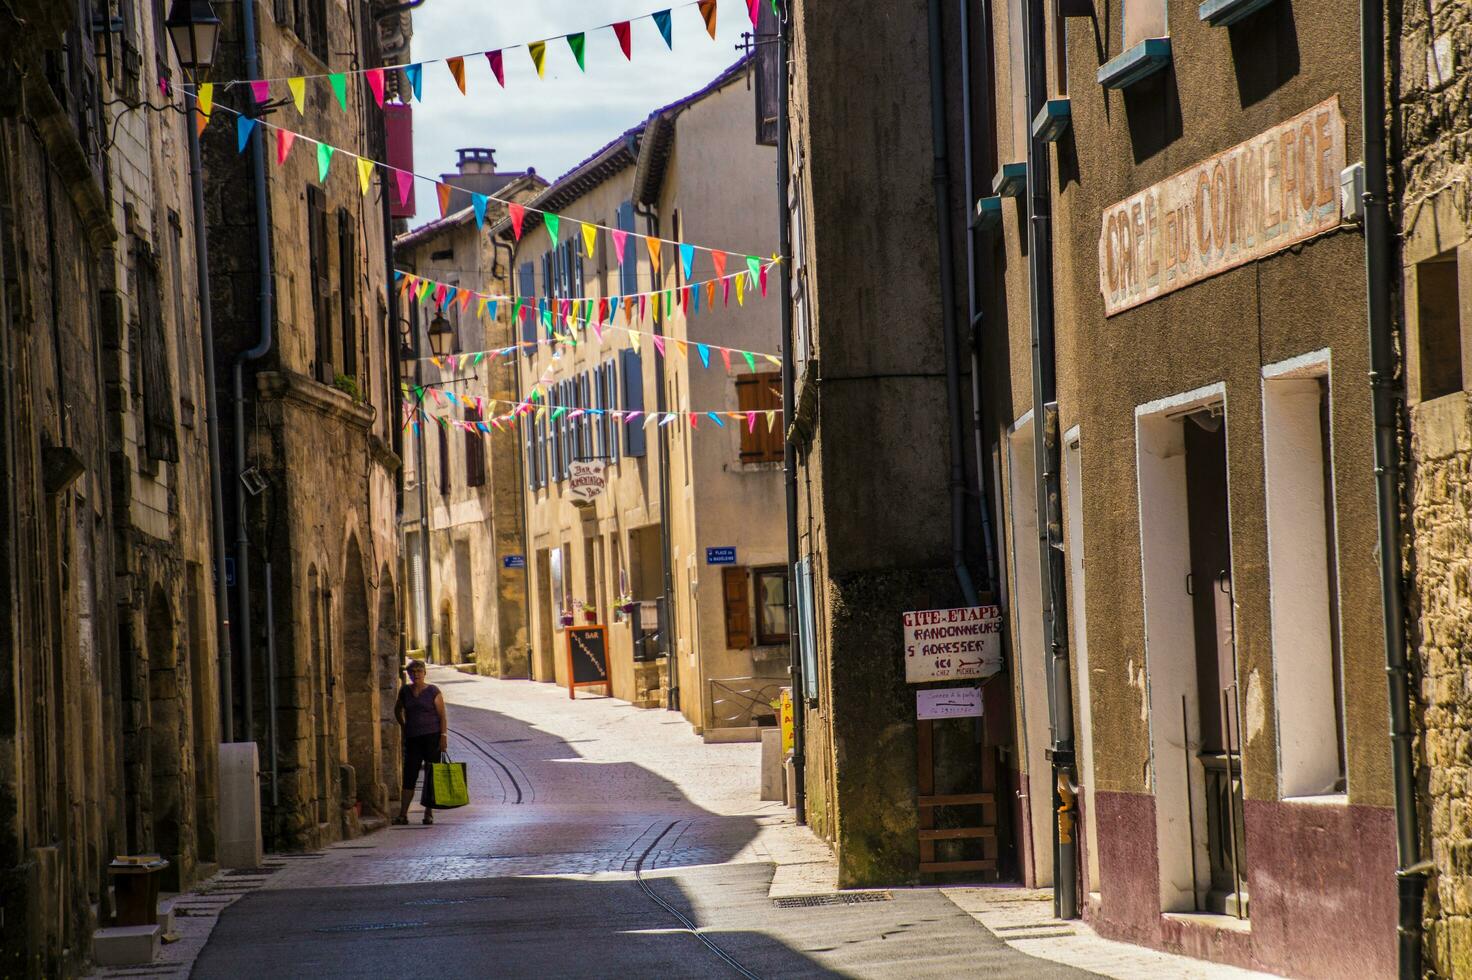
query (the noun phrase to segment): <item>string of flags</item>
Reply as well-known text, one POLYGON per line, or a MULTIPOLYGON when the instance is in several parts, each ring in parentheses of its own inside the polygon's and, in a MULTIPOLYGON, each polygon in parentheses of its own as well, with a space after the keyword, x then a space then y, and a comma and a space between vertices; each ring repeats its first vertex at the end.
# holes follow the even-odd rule
POLYGON ((412 387, 404 384, 404 394, 415 396, 412 402, 406 400, 402 429, 419 433, 419 422, 433 420, 443 427, 489 434, 496 431, 514 431, 518 419, 524 420, 524 424, 537 424, 545 420, 556 422, 564 416, 571 420, 587 417, 597 419, 607 416, 618 424, 663 427, 682 422, 692 430, 698 430, 703 419, 724 430, 732 422, 734 428, 745 426, 748 432, 754 432, 759 421, 764 421, 768 432, 773 430, 781 414, 780 410, 717 411, 685 410, 670 412, 614 409, 549 404, 536 386, 528 398, 520 402, 475 396, 458 395, 451 390, 430 386, 412 387), (479 418, 463 419, 425 411, 426 393, 440 407, 461 407, 475 411, 479 418), (513 406, 510 411, 485 415, 486 406, 513 406))
MULTIPOLYGON (((275 134, 275 164, 283 167, 297 143, 314 146, 319 184, 326 185, 335 159, 352 160, 361 195, 367 195, 375 170, 383 172, 386 184, 390 176, 400 204, 406 205, 415 179, 434 184, 442 218, 448 217, 453 192, 459 188, 436 178, 393 166, 252 116, 215 101, 214 83, 204 82, 196 87, 197 125, 201 135, 217 108, 235 116, 237 151, 243 153, 256 129, 275 134)), ((639 236, 627 230, 557 214, 490 193, 468 192, 478 228, 483 229, 491 201, 505 206, 515 241, 522 237, 527 214, 539 215, 554 246, 560 241, 561 230, 567 229, 571 237, 580 235, 591 253, 600 231, 606 233, 620 265, 632 257, 628 252, 630 239, 642 239, 652 269, 658 272, 663 255, 676 256, 689 278, 697 252, 708 253, 719 277, 724 275, 728 257, 745 253, 652 236, 639 236), (664 245, 673 246, 667 253, 664 245)), ((757 256, 745 255, 747 264, 765 292, 765 270, 757 256)), ((781 261, 774 254, 772 262, 781 261)))
MULTIPOLYGON (((581 72, 585 72, 588 34, 610 30, 626 61, 632 61, 633 25, 646 20, 654 25, 667 50, 673 50, 673 13, 695 7, 712 42, 717 37, 717 0, 691 0, 685 3, 657 10, 620 21, 602 24, 579 31, 511 44, 495 49, 470 51, 446 57, 423 60, 401 67, 415 99, 422 101, 423 70, 426 65, 445 64, 462 95, 467 94, 465 60, 477 61, 483 57, 500 88, 506 87, 505 52, 525 48, 539 79, 545 77, 548 48, 554 42, 564 42, 581 72)), ((233 80, 221 83, 225 88, 248 87, 257 104, 264 104, 271 99, 274 86, 284 84, 299 113, 304 113, 306 83, 326 81, 338 104, 346 111, 346 85, 349 77, 362 77, 380 108, 384 103, 384 73, 395 69, 366 68, 335 72, 252 80, 233 80)), ((761 0, 740 0, 755 29, 758 23, 761 0)), ((770 0, 773 13, 778 13, 777 0, 770 0)))

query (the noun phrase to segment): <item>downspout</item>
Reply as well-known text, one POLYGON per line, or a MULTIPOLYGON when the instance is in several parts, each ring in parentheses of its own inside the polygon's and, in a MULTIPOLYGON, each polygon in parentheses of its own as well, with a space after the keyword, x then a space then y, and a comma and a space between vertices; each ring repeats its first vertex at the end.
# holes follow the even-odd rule
MULTIPOLYGON (((522 557, 525 563, 530 550, 529 519, 528 515, 529 505, 525 498, 529 488, 526 470, 526 454, 519 444, 516 455, 518 496, 523 499, 520 508, 522 557)), ((532 624, 531 589, 526 564, 522 572, 524 623, 527 639, 527 678, 533 680, 531 636, 532 624)), ((492 275, 495 277, 494 254, 504 249, 506 257, 506 276, 510 293, 518 295, 514 262, 514 250, 509 243, 492 238, 493 262, 492 275)), ((515 390, 519 397, 523 390, 521 376, 522 357, 518 334, 519 324, 513 320, 511 325, 512 339, 517 345, 517 355, 513 362, 515 390)), ((526 440, 529 435, 519 433, 519 438, 526 440)))
MULTIPOLYGON (((1032 333, 1033 427, 1044 636, 1048 645, 1047 681, 1052 735, 1052 783, 1055 916, 1062 919, 1078 918, 1077 871, 1077 841, 1074 833, 1073 720, 1072 690, 1067 639, 1066 583, 1061 521, 1060 454, 1057 425, 1052 267, 1050 163, 1047 143, 1031 133, 1027 149, 1030 307, 1032 333)), ((1033 119, 1046 98, 1044 12, 1040 0, 1025 0, 1027 17, 1025 43, 1027 119, 1033 119)))
POLYGON ((1422 863, 1415 792, 1416 769, 1410 712, 1411 674, 1406 648, 1401 559, 1400 472, 1395 340, 1391 311, 1391 250, 1385 112, 1385 14, 1383 0, 1361 0, 1361 46, 1366 276, 1378 527, 1378 550, 1390 719, 1391 755, 1398 856, 1399 938, 1399 976, 1405 980, 1419 980, 1422 970, 1422 906, 1427 868, 1422 863))
MULTIPOLYGON (((668 685, 667 710, 680 711, 680 695, 676 645, 674 641, 675 627, 675 609, 671 552, 669 466, 669 447, 667 426, 656 426, 660 464, 660 486, 661 540, 665 610, 665 637, 667 649, 668 685)), ((662 414, 668 411, 665 383, 664 357, 655 357, 656 393, 656 410, 662 414)), ((661 234, 659 214, 655 209, 639 205, 635 209, 635 213, 644 218, 648 233, 657 237, 661 234)), ((660 304, 656 302, 653 306, 655 333, 663 338, 663 319, 660 304)))
POLYGON ((947 405, 950 434, 950 466, 949 487, 951 511, 951 559, 961 592, 967 606, 978 606, 979 599, 965 559, 965 532, 966 484, 964 458, 965 442, 960 390, 954 273, 954 255, 950 217, 948 139, 946 111, 941 0, 928 0, 928 18, 933 166, 932 180, 939 242, 940 283, 943 327, 943 355, 945 360, 947 405))
MULTIPOLYGON (((971 72, 970 0, 958 0, 960 38, 963 138, 964 198, 968 216, 966 226, 968 310, 971 338, 971 377, 972 427, 976 472, 977 499, 983 539, 984 567, 983 591, 997 593, 998 576, 987 477, 981 380, 982 358, 980 337, 984 317, 980 303, 977 272, 975 215, 973 106, 971 72)), ((989 36, 989 0, 984 0, 983 36, 989 36)), ((990 78, 983 78, 983 91, 990 92, 990 78)))
POLYGON ((791 286, 791 215, 789 203, 790 162, 789 153, 789 44, 790 20, 785 5, 778 22, 779 104, 777 139, 779 226, 781 336, 784 443, 784 476, 787 546, 789 647, 793 705, 793 726, 794 808, 797 825, 806 825, 805 790, 805 692, 800 642, 792 642, 800 626, 797 616, 797 569, 799 552, 797 463, 793 427, 795 416, 795 360, 791 286))
MULTIPOLYGON (((260 280, 259 291, 259 336, 256 345, 240 354, 234 364, 232 374, 236 478, 245 471, 246 447, 243 370, 245 363, 263 358, 272 347, 273 301, 270 230, 263 144, 265 129, 257 126, 251 140, 251 166, 256 215, 257 257, 260 280)), ((247 522, 247 494, 241 484, 234 487, 236 500, 236 554, 239 615, 239 642, 242 688, 242 719, 245 742, 254 740, 249 536, 247 522)), ((259 73, 254 3, 248 0, 241 4, 246 81, 257 80, 259 73)))

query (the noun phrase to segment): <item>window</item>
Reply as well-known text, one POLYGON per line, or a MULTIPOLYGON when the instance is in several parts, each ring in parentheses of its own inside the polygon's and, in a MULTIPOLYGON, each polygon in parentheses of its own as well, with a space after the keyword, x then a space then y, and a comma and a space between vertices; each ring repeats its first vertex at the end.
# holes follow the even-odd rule
POLYGON ((762 645, 784 644, 789 641, 787 569, 783 566, 754 569, 753 575, 754 592, 757 615, 757 644, 762 645))
POLYGON ((781 400, 780 391, 781 377, 779 372, 765 372, 739 376, 736 380, 739 412, 757 412, 776 411, 780 414, 769 427, 766 418, 759 418, 755 426, 741 425, 741 462, 781 462, 784 458, 783 431, 780 422, 781 400))
POLYGON ((351 213, 346 209, 338 209, 338 245, 341 315, 341 343, 340 372, 356 382, 358 371, 357 361, 358 347, 357 310, 357 266, 355 234, 351 213))
POLYGON ((1452 251, 1415 265, 1417 325, 1417 389, 1420 400, 1429 400, 1460 391, 1464 387, 1462 331, 1457 253, 1452 251))
POLYGON ((726 639, 727 647, 733 649, 744 649, 752 646, 753 635, 746 568, 740 567, 725 567, 722 571, 726 639))
POLYGON ((138 305, 137 357, 139 362, 138 382, 143 411, 142 441, 148 460, 177 462, 178 451, 173 388, 169 367, 166 337, 161 306, 161 292, 157 260, 148 244, 140 239, 134 239, 134 288, 138 305))
POLYGON ((324 193, 319 187, 308 185, 306 191, 310 280, 315 331, 315 355, 314 378, 321 383, 331 384, 335 377, 331 353, 332 345, 330 319, 330 268, 328 252, 327 225, 324 193))
MULTIPOLYGON (((626 348, 621 351, 623 390, 623 411, 628 412, 644 410, 644 391, 642 373, 641 353, 626 348)), ((625 427, 625 455, 631 457, 642 457, 646 455, 646 431, 644 427, 645 418, 641 417, 625 427)))
POLYGON ((533 308, 529 313, 524 305, 520 330, 524 355, 531 356, 535 353, 537 336, 537 320, 534 314, 535 302, 535 270, 532 262, 526 262, 519 267, 519 284, 518 295, 531 303, 533 308))
POLYGON ((439 490, 442 495, 449 496, 451 487, 451 473, 449 443, 445 425, 440 425, 438 429, 439 437, 439 490))
POLYGON ((293 28, 299 38, 312 52, 317 58, 325 63, 328 57, 327 44, 327 0, 295 0, 295 20, 293 28))
POLYGON ((483 416, 479 409, 466 406, 466 421, 472 425, 465 430, 466 468, 466 487, 479 487, 484 485, 486 481, 485 456, 485 436, 475 424, 481 422, 483 416))

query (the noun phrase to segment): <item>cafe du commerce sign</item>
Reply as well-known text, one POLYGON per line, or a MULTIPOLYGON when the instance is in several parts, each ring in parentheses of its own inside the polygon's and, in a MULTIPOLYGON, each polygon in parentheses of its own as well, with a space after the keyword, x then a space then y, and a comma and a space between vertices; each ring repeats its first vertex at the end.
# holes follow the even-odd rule
POLYGON ((606 485, 605 464, 602 460, 587 460, 585 461, 574 461, 570 464, 568 474, 568 492, 574 504, 580 506, 590 505, 596 497, 603 493, 606 485))
POLYGON ((1345 126, 1337 95, 1253 138, 1205 160, 1104 210, 1099 247, 1099 279, 1107 316, 1116 314, 1224 271, 1249 262, 1336 227, 1342 219, 1338 177, 1345 166, 1345 126))

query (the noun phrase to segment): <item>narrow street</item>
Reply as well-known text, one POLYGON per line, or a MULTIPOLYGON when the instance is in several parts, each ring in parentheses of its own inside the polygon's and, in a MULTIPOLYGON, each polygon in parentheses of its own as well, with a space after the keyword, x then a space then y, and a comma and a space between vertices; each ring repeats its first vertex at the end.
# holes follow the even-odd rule
POLYGON ((198 978, 407 976, 428 971, 438 978, 500 976, 945 976, 967 975, 1052 977, 1089 975, 1013 951, 935 889, 855 893, 835 899, 795 897, 833 892, 828 852, 777 803, 757 802, 759 745, 702 743, 678 715, 585 695, 571 703, 564 689, 522 681, 496 681, 436 668, 430 681, 442 687, 449 707, 452 756, 468 762, 473 803, 423 827, 416 804, 410 822, 315 853, 269 856, 263 885, 225 909, 194 969, 198 978))

